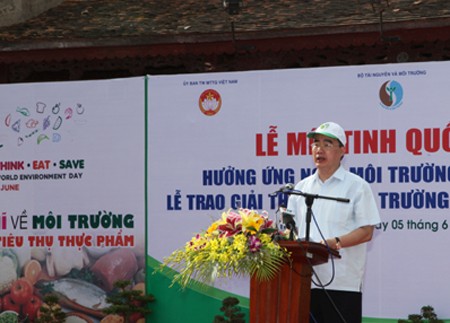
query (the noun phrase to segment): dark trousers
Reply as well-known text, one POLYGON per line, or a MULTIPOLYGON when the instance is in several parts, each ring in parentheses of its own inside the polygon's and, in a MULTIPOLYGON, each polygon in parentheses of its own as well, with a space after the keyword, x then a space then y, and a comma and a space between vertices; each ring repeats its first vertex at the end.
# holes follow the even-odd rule
POLYGON ((361 323, 362 319, 362 294, 358 292, 340 291, 334 290, 312 289, 311 292, 310 323, 361 323))

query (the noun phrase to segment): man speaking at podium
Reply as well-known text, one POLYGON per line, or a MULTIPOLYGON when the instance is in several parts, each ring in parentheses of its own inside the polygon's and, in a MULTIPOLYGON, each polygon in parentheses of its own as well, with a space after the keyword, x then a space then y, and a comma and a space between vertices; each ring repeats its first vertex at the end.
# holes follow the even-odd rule
MULTIPOLYGON (((327 263, 313 267, 313 283, 311 292, 310 323, 360 323, 362 319, 362 284, 365 267, 367 242, 371 240, 375 225, 381 221, 373 194, 369 185, 364 179, 344 169, 341 165, 341 161, 345 154, 346 136, 342 127, 334 122, 326 122, 308 134, 308 138, 313 138, 312 151, 313 161, 316 167, 315 173, 296 184, 295 189, 304 193, 325 196, 330 196, 349 199, 349 203, 333 200, 317 198, 313 201, 310 240, 327 244, 329 248, 339 250, 342 259, 332 259, 327 263)), ((287 211, 295 215, 299 237, 305 237, 305 218, 307 211, 304 196, 296 195, 290 195, 288 202, 287 211)))

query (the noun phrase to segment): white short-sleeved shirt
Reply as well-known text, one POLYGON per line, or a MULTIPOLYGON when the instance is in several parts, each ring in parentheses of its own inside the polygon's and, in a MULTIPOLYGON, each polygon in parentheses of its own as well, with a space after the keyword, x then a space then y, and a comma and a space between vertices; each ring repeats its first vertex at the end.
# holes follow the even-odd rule
MULTIPOLYGON (((368 183, 360 177, 347 171, 341 166, 329 179, 323 182, 319 179, 317 172, 301 181, 295 186, 295 190, 307 193, 330 197, 337 197, 350 199, 350 203, 346 203, 325 199, 314 199, 312 207, 312 213, 318 225, 316 225, 314 219, 311 220, 310 229, 310 241, 318 242, 322 240, 346 234, 362 226, 379 224, 380 220, 378 209, 371 189, 368 183)), ((361 287, 365 268, 367 243, 339 250, 342 259, 334 259, 335 269, 335 275, 334 280, 326 289, 352 291, 361 291, 361 287)), ((287 211, 294 214, 300 238, 304 238, 306 229, 306 206, 304 196, 292 195, 288 199, 287 211)), ((315 266, 314 270, 317 274, 322 284, 328 283, 332 277, 332 265, 331 260, 327 263, 315 266)), ((313 275, 313 281, 317 281, 313 275)))

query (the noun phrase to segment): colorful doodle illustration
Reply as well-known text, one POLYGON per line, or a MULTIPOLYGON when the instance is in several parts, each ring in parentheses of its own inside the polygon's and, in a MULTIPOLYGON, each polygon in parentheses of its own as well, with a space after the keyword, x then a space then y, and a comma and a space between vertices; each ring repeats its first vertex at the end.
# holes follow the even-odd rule
MULTIPOLYGON (((65 125, 70 123, 74 124, 72 120, 83 118, 86 110, 82 104, 78 103, 73 107, 69 105, 64 107, 61 102, 50 105, 40 101, 35 103, 35 108, 31 108, 23 106, 16 107, 14 111, 7 114, 3 121, 6 128, 13 132, 17 139, 15 142, 17 146, 21 146, 28 142, 35 143, 37 146, 45 143, 58 143, 64 138, 61 132, 65 125), (53 107, 48 109, 49 105, 53 107)), ((0 148, 5 147, 5 142, 0 142, 0 148)), ((10 132, 6 137, 11 136, 10 132)))

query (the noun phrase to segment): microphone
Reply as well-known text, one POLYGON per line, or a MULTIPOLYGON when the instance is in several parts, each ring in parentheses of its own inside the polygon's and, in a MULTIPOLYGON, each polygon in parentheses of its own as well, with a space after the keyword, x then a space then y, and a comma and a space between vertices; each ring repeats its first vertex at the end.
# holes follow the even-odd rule
POLYGON ((288 212, 282 212, 282 220, 288 230, 290 230, 290 240, 293 240, 294 234, 296 238, 298 236, 298 232, 294 218, 294 215, 288 212))
POLYGON ((281 193, 286 191, 290 191, 294 189, 295 185, 291 183, 288 183, 286 184, 276 191, 272 193, 269 194, 269 196, 275 196, 279 193, 281 193))

